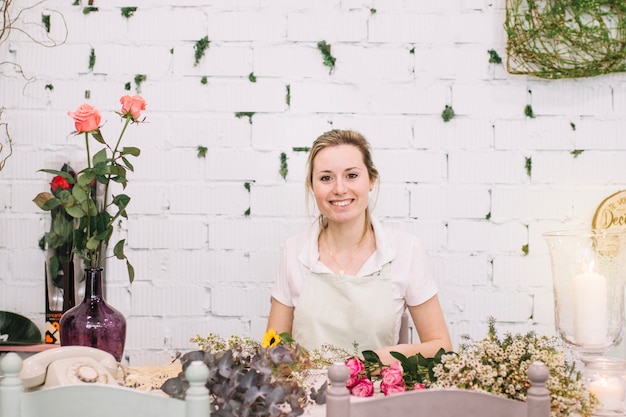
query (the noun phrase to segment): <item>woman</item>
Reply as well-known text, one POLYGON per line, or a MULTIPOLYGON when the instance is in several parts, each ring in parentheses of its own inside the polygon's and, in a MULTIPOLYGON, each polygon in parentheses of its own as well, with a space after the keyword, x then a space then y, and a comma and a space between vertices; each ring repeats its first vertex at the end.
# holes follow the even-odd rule
POLYGON ((417 239, 406 232, 385 229, 369 212, 369 194, 380 177, 373 163, 368 142, 357 132, 346 130, 332 130, 321 135, 312 145, 307 164, 307 194, 312 194, 320 213, 319 220, 307 230, 288 239, 281 256, 278 278, 273 288, 268 327, 280 332, 288 332, 305 348, 314 349, 326 343, 357 353, 364 350, 374 350, 385 364, 395 361, 389 352, 395 351, 410 356, 419 353, 431 358, 441 347, 450 352, 451 342, 425 253, 417 239), (401 317, 406 307, 409 311, 420 339, 420 344, 398 344, 401 317))

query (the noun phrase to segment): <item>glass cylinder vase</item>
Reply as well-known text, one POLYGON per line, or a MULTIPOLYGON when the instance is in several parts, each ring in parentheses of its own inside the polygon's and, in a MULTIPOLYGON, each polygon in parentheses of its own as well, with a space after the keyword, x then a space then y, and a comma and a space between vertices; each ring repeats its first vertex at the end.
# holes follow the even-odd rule
POLYGON ((551 260, 555 308, 555 324, 559 337, 584 360, 590 360, 605 353, 608 349, 620 343, 623 337, 624 319, 624 285, 626 281, 626 232, 605 230, 575 230, 543 233, 544 238, 548 244, 551 260))
POLYGON ((61 346, 77 345, 94 347, 112 354, 119 363, 121 360, 125 344, 126 332, 126 320, 123 314, 105 302, 103 297, 102 280, 102 268, 86 268, 85 273, 85 294, 82 302, 63 314, 60 321, 60 330, 61 346))

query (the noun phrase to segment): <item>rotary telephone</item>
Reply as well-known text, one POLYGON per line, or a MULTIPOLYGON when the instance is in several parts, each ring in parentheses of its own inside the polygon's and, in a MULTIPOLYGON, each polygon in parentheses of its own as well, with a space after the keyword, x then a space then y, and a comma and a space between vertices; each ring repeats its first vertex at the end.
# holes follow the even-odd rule
POLYGON ((95 348, 84 346, 65 346, 44 351, 29 357, 23 361, 22 369, 19 375, 25 389, 34 390, 62 385, 99 383, 104 384, 119 385, 115 378, 119 364, 111 354, 95 348))

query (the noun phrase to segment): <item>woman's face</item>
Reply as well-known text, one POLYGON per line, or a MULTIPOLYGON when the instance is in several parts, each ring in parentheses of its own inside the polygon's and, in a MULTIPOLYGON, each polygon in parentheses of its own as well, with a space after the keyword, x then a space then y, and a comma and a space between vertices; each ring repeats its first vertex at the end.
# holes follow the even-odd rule
POLYGON ((352 145, 339 145, 326 148, 318 152, 313 161, 313 175, 312 179, 313 193, 320 212, 331 222, 345 223, 362 218, 369 203, 369 192, 375 180, 370 178, 367 169, 363 161, 363 157, 359 149, 352 145))

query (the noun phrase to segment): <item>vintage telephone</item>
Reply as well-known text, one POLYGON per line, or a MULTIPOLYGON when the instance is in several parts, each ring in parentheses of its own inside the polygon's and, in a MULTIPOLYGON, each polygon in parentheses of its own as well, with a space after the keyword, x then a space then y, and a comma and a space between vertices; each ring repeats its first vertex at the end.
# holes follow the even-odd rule
POLYGON ((65 346, 44 351, 24 359, 20 375, 24 388, 32 390, 56 386, 62 385, 98 383, 119 385, 114 376, 117 372, 119 364, 111 354, 95 348, 84 346, 65 346))

